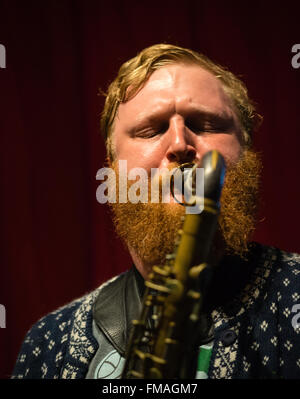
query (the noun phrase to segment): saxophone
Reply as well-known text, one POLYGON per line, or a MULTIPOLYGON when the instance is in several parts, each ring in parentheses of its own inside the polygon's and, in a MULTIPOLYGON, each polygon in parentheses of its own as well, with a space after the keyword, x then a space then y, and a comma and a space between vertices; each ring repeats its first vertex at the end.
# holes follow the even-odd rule
MULTIPOLYGON (((204 197, 202 202, 204 206, 201 213, 186 214, 184 218, 183 227, 179 232, 174 252, 167 256, 164 266, 154 266, 145 284, 145 291, 140 318, 133 321, 133 327, 125 357, 126 357, 122 378, 178 379, 195 378, 197 362, 199 336, 201 331, 201 314, 204 298, 209 286, 214 267, 208 264, 208 258, 217 225, 219 210, 219 203, 225 172, 224 158, 215 150, 205 154, 201 165, 204 169, 204 197)), ((195 186, 194 178, 191 186, 195 186)))

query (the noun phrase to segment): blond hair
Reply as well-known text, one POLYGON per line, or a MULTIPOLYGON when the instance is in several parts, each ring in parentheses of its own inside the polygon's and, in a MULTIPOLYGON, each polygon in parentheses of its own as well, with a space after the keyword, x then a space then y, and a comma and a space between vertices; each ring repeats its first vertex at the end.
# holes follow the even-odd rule
POLYGON ((111 139, 115 117, 116 117, 119 105, 131 99, 143 86, 147 81, 152 73, 156 70, 167 65, 179 63, 188 64, 195 64, 210 72, 222 82, 224 89, 228 94, 233 102, 236 112, 240 122, 245 147, 250 147, 252 140, 252 133, 261 121, 261 117, 256 111, 253 103, 248 96, 248 92, 246 87, 243 82, 227 69, 213 62, 207 57, 192 50, 168 44, 157 44, 144 49, 135 57, 124 63, 120 68, 117 77, 109 86, 103 111, 101 117, 101 130, 105 138, 107 151, 108 156, 113 159, 112 141, 111 139))

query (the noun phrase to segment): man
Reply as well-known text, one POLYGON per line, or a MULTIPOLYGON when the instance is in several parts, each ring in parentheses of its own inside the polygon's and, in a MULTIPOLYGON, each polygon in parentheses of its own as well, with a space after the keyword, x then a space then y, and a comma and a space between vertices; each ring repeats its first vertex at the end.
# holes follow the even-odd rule
MULTIPOLYGON (((137 167, 147 171, 148 177, 153 168, 159 171, 187 163, 200 165, 204 154, 211 150, 217 150, 224 156, 227 170, 222 196, 218 230, 212 244, 211 261, 216 268, 206 303, 204 329, 200 341, 198 378, 300 378, 299 328, 295 306, 299 300, 300 275, 298 255, 285 253, 277 249, 249 242, 255 223, 256 200, 259 183, 260 162, 258 155, 251 149, 252 133, 260 122, 242 82, 229 72, 198 53, 172 45, 163 44, 149 47, 121 67, 118 76, 109 88, 102 117, 102 130, 106 139, 109 166, 119 175, 119 161, 127 161, 128 172, 137 167)), ((173 252, 175 239, 182 225, 183 207, 175 203, 134 203, 118 201, 111 204, 117 232, 126 243, 134 264, 132 269, 112 279, 90 294, 73 302, 40 320, 27 334, 20 352, 14 372, 13 378, 117 378, 121 375, 132 320, 138 318, 144 289, 144 282, 153 266, 165 264, 166 255, 173 252)))

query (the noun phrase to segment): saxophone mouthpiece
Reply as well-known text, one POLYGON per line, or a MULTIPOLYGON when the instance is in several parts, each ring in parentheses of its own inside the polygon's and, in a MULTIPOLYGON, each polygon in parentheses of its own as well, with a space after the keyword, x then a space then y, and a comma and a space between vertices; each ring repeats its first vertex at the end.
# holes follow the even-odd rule
POLYGON ((175 168, 171 177, 171 193, 177 203, 181 205, 186 206, 190 205, 190 199, 193 193, 193 176, 198 166, 196 163, 184 163, 175 168))
POLYGON ((212 200, 216 203, 219 204, 222 189, 224 183, 226 170, 225 163, 223 156, 216 150, 213 150, 206 153, 203 157, 201 166, 204 170, 204 198, 212 200))
POLYGON ((225 177, 225 162, 223 157, 216 149, 208 152, 204 155, 200 166, 195 163, 185 163, 178 166, 174 171, 171 177, 171 192, 176 202, 184 206, 193 206, 196 201, 196 197, 200 191, 202 197, 212 200, 219 206, 220 197, 225 177), (202 190, 197 191, 196 184, 202 184, 202 190), (201 178, 197 179, 197 169, 202 169, 202 173, 198 174, 201 178))

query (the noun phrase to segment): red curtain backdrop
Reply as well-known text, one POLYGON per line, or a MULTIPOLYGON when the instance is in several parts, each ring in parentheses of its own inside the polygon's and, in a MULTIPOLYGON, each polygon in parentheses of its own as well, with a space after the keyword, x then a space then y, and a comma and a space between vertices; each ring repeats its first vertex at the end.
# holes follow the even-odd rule
POLYGON ((132 1, 56 1, 52 0, 38 1, 0 0, 0 43, 6 47, 6 69, 0 69, 0 179, 1 184, 0 207, 0 257, 1 265, 0 288, 0 303, 6 307, 6 328, 0 328, 0 378, 9 378, 25 332, 41 316, 97 287, 100 283, 128 268, 132 264, 122 245, 115 236, 107 207, 96 202, 96 172, 104 164, 105 152, 99 129, 99 118, 104 99, 97 94, 100 87, 105 90, 123 62, 145 47, 156 43, 167 42, 191 48, 204 53, 217 62, 225 65, 243 78, 264 119, 262 128, 255 138, 255 146, 262 154, 264 164, 261 218, 255 237, 260 242, 277 246, 286 250, 300 252, 298 229, 300 223, 299 150, 300 137, 299 116, 300 70, 292 67, 292 45, 300 43, 299 10, 295 2, 231 2, 155 0, 150 2, 132 1))

